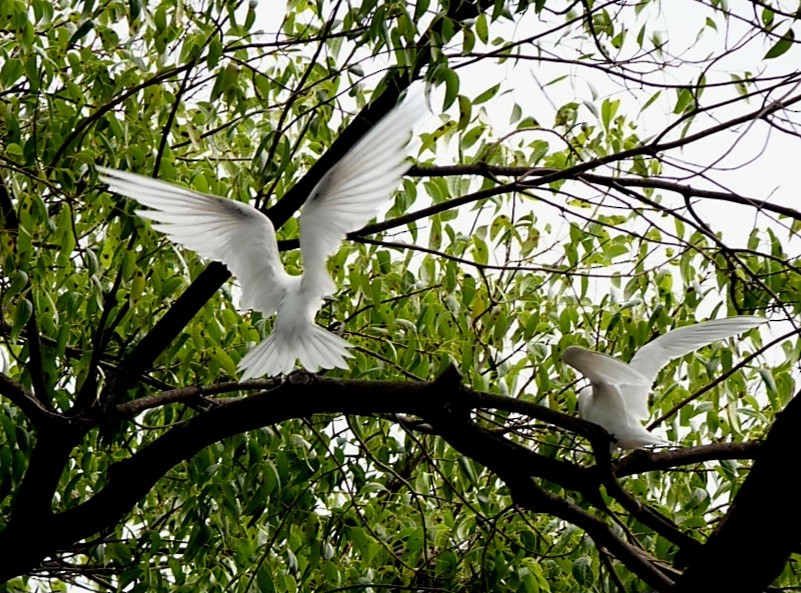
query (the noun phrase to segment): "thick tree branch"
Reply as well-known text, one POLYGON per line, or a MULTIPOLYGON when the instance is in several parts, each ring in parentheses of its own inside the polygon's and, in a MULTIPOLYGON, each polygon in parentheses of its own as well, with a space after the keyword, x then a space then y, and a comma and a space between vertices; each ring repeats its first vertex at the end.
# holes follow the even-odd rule
POLYGON ((735 443, 716 443, 700 446, 657 451, 642 449, 635 451, 619 460, 615 467, 615 474, 620 477, 651 471, 662 471, 677 467, 710 461, 744 459, 754 459, 758 456, 763 444, 760 440, 735 443))
POLYGON ((35 567, 51 553, 50 545, 44 542, 51 536, 42 537, 43 533, 53 534, 48 528, 53 521, 52 500, 61 475, 68 462, 73 447, 78 441, 78 434, 72 430, 70 424, 62 422, 39 431, 29 459, 25 474, 16 492, 12 514, 0 535, 0 557, 4 558, 0 566, 0 584, 13 577, 25 574, 35 567))
MULTIPOLYGON (((34 391, 33 395, 43 407, 49 409, 50 405, 50 396, 43 369, 43 361, 41 340, 38 325, 35 301, 31 293, 32 287, 29 279, 23 291, 29 294, 32 307, 30 316, 25 325, 28 344, 28 370, 31 377, 31 382, 34 391)), ((3 177, 0 175, 0 212, 4 228, 13 233, 17 233, 19 229, 19 220, 10 193, 3 177)))
MULTIPOLYGON (((396 416, 405 413, 421 418, 453 446, 486 466, 507 482, 528 505, 544 505, 549 508, 525 506, 541 512, 553 512, 587 530, 589 534, 656 589, 663 588, 664 578, 657 576, 650 560, 617 538, 601 520, 545 492, 532 479, 544 479, 559 487, 576 491, 599 508, 604 508, 598 489, 603 480, 596 468, 583 468, 555 458, 549 458, 474 424, 470 419, 472 409, 498 409, 527 416, 575 432, 591 440, 597 455, 607 450, 611 438, 598 426, 524 400, 473 391, 460 385, 457 378, 446 376, 435 382, 369 381, 334 379, 297 372, 285 381, 266 380, 171 390, 118 405, 116 412, 128 417, 145 409, 211 395, 272 387, 254 396, 222 399, 198 415, 172 428, 128 459, 111 466, 105 486, 88 501, 54 516, 50 512, 50 498, 72 445, 85 427, 76 419, 49 432, 38 442, 22 489, 32 494, 19 498, 22 510, 0 535, 0 554, 15 568, 0 569, 0 579, 22 574, 36 566, 45 557, 120 521, 174 465, 190 458, 208 445, 232 435, 291 419, 326 413, 396 416), (30 537, 43 529, 53 536, 48 538, 30 537)), ((653 455, 653 464, 680 463, 681 451, 653 455)), ((646 461, 620 463, 621 471, 647 470, 646 461)), ((711 451, 687 450, 686 461, 710 457, 711 451)), ((0 385, 19 394, 19 388, 7 380, 0 385)))
MULTIPOLYGON (((0 556, 9 561, 0 568, 0 581, 28 571, 49 555, 118 522, 175 465, 191 457, 208 445, 232 435, 291 419, 326 413, 371 415, 376 414, 410 414, 421 417, 442 417, 446 409, 462 409, 508 404, 510 408, 552 420, 591 434, 608 444, 608 437, 589 423, 519 400, 475 392, 460 387, 444 388, 442 383, 340 380, 297 373, 273 389, 249 397, 228 399, 176 426, 126 460, 111 465, 105 486, 86 502, 54 516, 40 511, 35 530, 29 521, 17 521, 0 534, 0 556), (26 538, 24 547, 18 543, 27 531, 36 533, 46 530, 49 538, 26 538)), ((527 472, 591 496, 595 486, 592 472, 569 463, 545 457, 497 436, 507 455, 527 472)), ((38 497, 51 496, 55 486, 52 482, 53 473, 42 470, 66 461, 65 452, 62 447, 47 459, 33 459, 26 480, 41 485, 48 480, 48 488, 41 488, 38 497)), ((159 403, 156 398, 178 400, 180 395, 174 391, 139 400, 148 405, 159 403)), ((234 390, 234 383, 217 386, 218 392, 234 390)), ((70 444, 72 438, 54 436, 53 442, 70 444)), ((129 406, 121 404, 123 411, 132 412, 133 403, 129 406)), ((240 384, 239 389, 249 388, 250 384, 240 384)), ((192 394, 191 388, 181 395, 192 394)))
POLYGON ((801 424, 801 394, 797 394, 777 417, 762 446, 750 472, 735 498, 728 512, 699 553, 693 556, 683 575, 676 583, 674 590, 678 593, 706 593, 710 591, 736 591, 740 593, 761 593, 781 574, 787 559, 801 541, 801 509, 796 503, 798 489, 797 474, 788 467, 788 460, 797 460, 801 454, 801 436, 798 428, 801 424), (725 566, 736 566, 737 570, 724 570, 725 566))
POLYGON ((50 408, 50 390, 47 384, 46 377, 44 371, 42 347, 37 318, 35 301, 31 300, 33 305, 30 317, 25 325, 28 344, 28 370, 31 377, 31 382, 34 392, 34 397, 44 406, 50 408))
POLYGON ((31 421, 35 427, 42 428, 47 421, 58 422, 64 419, 63 417, 49 410, 21 385, 0 372, 0 396, 6 397, 10 401, 16 405, 31 421))

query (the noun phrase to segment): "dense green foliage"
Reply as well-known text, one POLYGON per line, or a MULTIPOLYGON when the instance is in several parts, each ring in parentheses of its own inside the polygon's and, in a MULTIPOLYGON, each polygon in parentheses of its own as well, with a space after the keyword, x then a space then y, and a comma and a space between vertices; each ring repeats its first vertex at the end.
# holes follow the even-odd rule
MULTIPOLYGON (((780 154, 798 154, 796 8, 754 3, 739 13, 719 2, 622 3, 376 1, 259 3, 175 0, 80 2, 6 0, 0 4, 0 526, 0 566, 14 549, 42 547, 32 566, 5 567, 8 591, 57 590, 69 581, 101 590, 150 591, 624 591, 667 590, 682 568, 675 555, 707 540, 738 494, 762 439, 796 393, 801 280, 798 233, 801 212, 780 204, 792 195, 789 178, 745 186, 772 157, 748 163, 738 147, 781 145, 780 154), (576 375, 559 361, 564 346, 577 343, 629 360, 638 347, 674 327, 709 318, 752 312, 774 320, 770 327, 674 361, 660 376, 652 408, 657 428, 687 449, 673 457, 621 460, 613 485, 577 486, 567 469, 545 475, 533 464, 516 466, 541 493, 536 505, 519 494, 520 483, 470 450, 469 435, 410 410, 397 390, 375 387, 376 413, 346 413, 348 394, 331 388, 331 409, 278 422, 248 418, 249 427, 185 455, 115 520, 75 539, 34 522, 85 508, 140 452, 166 435, 180 446, 183 423, 280 384, 280 380, 131 406, 138 399, 178 388, 236 381, 236 364, 273 322, 238 308, 238 286, 205 269, 208 262, 172 244, 135 214, 135 203, 103 191, 94 164, 142 173, 266 208, 284 241, 298 237, 295 212, 322 168, 344 153, 333 141, 353 128, 356 114, 378 96, 394 98, 411 71, 430 82, 432 115, 420 131, 412 168, 379 222, 345 242, 329 264, 338 292, 317 317, 357 345, 350 369, 325 374, 355 381, 433 382, 453 363, 468 390, 515 398, 574 415, 576 375), (687 10, 699 48, 693 53, 659 10, 687 10), (196 312, 192 318, 159 335, 159 319, 196 312), (614 548, 602 533, 643 554, 639 561, 614 548), (38 470, 35 448, 55 466, 38 470), (661 515, 670 528, 656 528, 648 513, 661 515), (691 448, 712 443, 704 458, 691 448), (734 179, 731 168, 753 171, 734 179)), ((502 443, 575 468, 607 467, 580 427, 493 400, 493 405, 471 405, 475 436, 502 443)), ((791 556, 774 585, 799 588, 798 556, 791 556)), ((303 269, 295 244, 287 241, 282 258, 291 274, 303 269)))

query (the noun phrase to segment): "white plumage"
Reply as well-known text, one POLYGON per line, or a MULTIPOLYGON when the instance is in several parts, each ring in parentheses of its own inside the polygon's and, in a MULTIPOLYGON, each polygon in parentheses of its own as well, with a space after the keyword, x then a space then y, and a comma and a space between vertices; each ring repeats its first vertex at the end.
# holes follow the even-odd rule
POLYGON ((201 193, 141 175, 100 167, 100 180, 108 184, 110 190, 133 199, 150 209, 136 211, 140 216, 155 221, 154 228, 205 258, 223 262, 240 282, 242 290, 242 305, 268 315, 277 314, 272 334, 250 351, 239 363, 242 379, 292 372, 297 359, 306 370, 315 371, 321 368, 347 368, 349 342, 314 324, 314 319, 324 297, 336 290, 326 268, 327 258, 336 251, 347 233, 358 230, 377 214, 379 207, 392 195, 407 168, 406 153, 413 126, 425 111, 422 91, 415 90, 371 129, 316 185, 300 212, 300 241, 304 272, 300 277, 287 274, 280 260, 274 227, 268 218, 250 205, 201 193))
POLYGON ((583 388, 579 393, 579 414, 583 419, 599 424, 616 438, 615 446, 626 449, 633 449, 649 445, 669 445, 669 441, 646 430, 642 423, 649 418, 648 393, 660 370, 670 361, 718 340, 728 338, 764 323, 765 319, 752 316, 737 316, 704 322, 672 330, 643 346, 627 364, 606 355, 577 346, 568 346, 562 356, 562 360, 577 370, 590 380, 591 386, 583 388))

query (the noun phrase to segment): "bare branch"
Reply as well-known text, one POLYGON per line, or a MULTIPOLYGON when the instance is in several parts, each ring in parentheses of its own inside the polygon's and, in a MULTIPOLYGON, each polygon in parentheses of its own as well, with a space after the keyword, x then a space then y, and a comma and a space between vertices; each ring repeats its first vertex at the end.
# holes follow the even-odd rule
POLYGON ((121 403, 116 406, 116 412, 121 415, 130 417, 148 409, 159 407, 170 403, 183 402, 208 396, 237 391, 245 391, 271 389, 280 384, 280 380, 275 379, 240 382, 230 382, 209 386, 193 386, 165 391, 155 395, 143 397, 135 400, 121 403))
POLYGON ((693 447, 685 447, 667 450, 656 451, 644 449, 639 449, 620 459, 615 466, 615 476, 625 476, 650 471, 663 471, 668 469, 710 461, 745 459, 756 459, 763 445, 762 441, 748 441, 733 443, 715 443, 693 447))
MULTIPOLYGON (((764 200, 734 193, 696 188, 690 185, 657 177, 617 177, 591 173, 582 173, 576 179, 607 187, 623 186, 666 190, 683 196, 724 201, 754 207, 755 209, 782 215, 795 220, 801 220, 801 211, 764 200)), ((519 182, 531 177, 556 174, 559 170, 545 167, 501 166, 482 163, 472 163, 463 165, 423 166, 413 166, 406 174, 411 177, 424 177, 474 175, 491 178, 502 176, 515 177, 519 182)))

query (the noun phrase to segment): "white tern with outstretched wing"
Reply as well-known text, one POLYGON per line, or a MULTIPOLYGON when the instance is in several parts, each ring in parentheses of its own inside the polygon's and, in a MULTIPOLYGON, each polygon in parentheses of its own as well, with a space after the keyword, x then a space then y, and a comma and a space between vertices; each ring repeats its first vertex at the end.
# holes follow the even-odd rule
POLYGON ((268 315, 277 314, 272 333, 243 357, 239 365, 243 380, 264 375, 286 374, 293 370, 296 360, 309 371, 325 368, 347 368, 350 343, 315 324, 314 319, 324 297, 336 290, 326 268, 327 257, 334 253, 348 232, 358 230, 369 221, 397 187, 406 168, 407 147, 415 124, 425 112, 422 89, 414 89, 327 172, 310 194, 300 213, 300 240, 304 271, 299 277, 287 274, 279 258, 274 227, 268 218, 250 205, 201 193, 141 175, 100 167, 100 180, 108 184, 110 190, 133 199, 149 209, 137 210, 140 216, 155 221, 154 228, 205 258, 223 262, 240 282, 242 290, 242 305, 268 315))
POLYGON ((619 361, 604 354, 576 346, 567 347, 562 356, 563 361, 577 370, 590 380, 591 385, 579 391, 579 412, 582 418, 600 425, 616 438, 614 446, 626 449, 633 449, 649 445, 669 445, 669 441, 646 430, 641 423, 649 417, 648 398, 650 387, 656 379, 659 371, 670 361, 718 340, 732 337, 763 323, 765 319, 753 316, 738 316, 704 322, 675 329, 655 339, 642 347, 628 364, 619 361))

